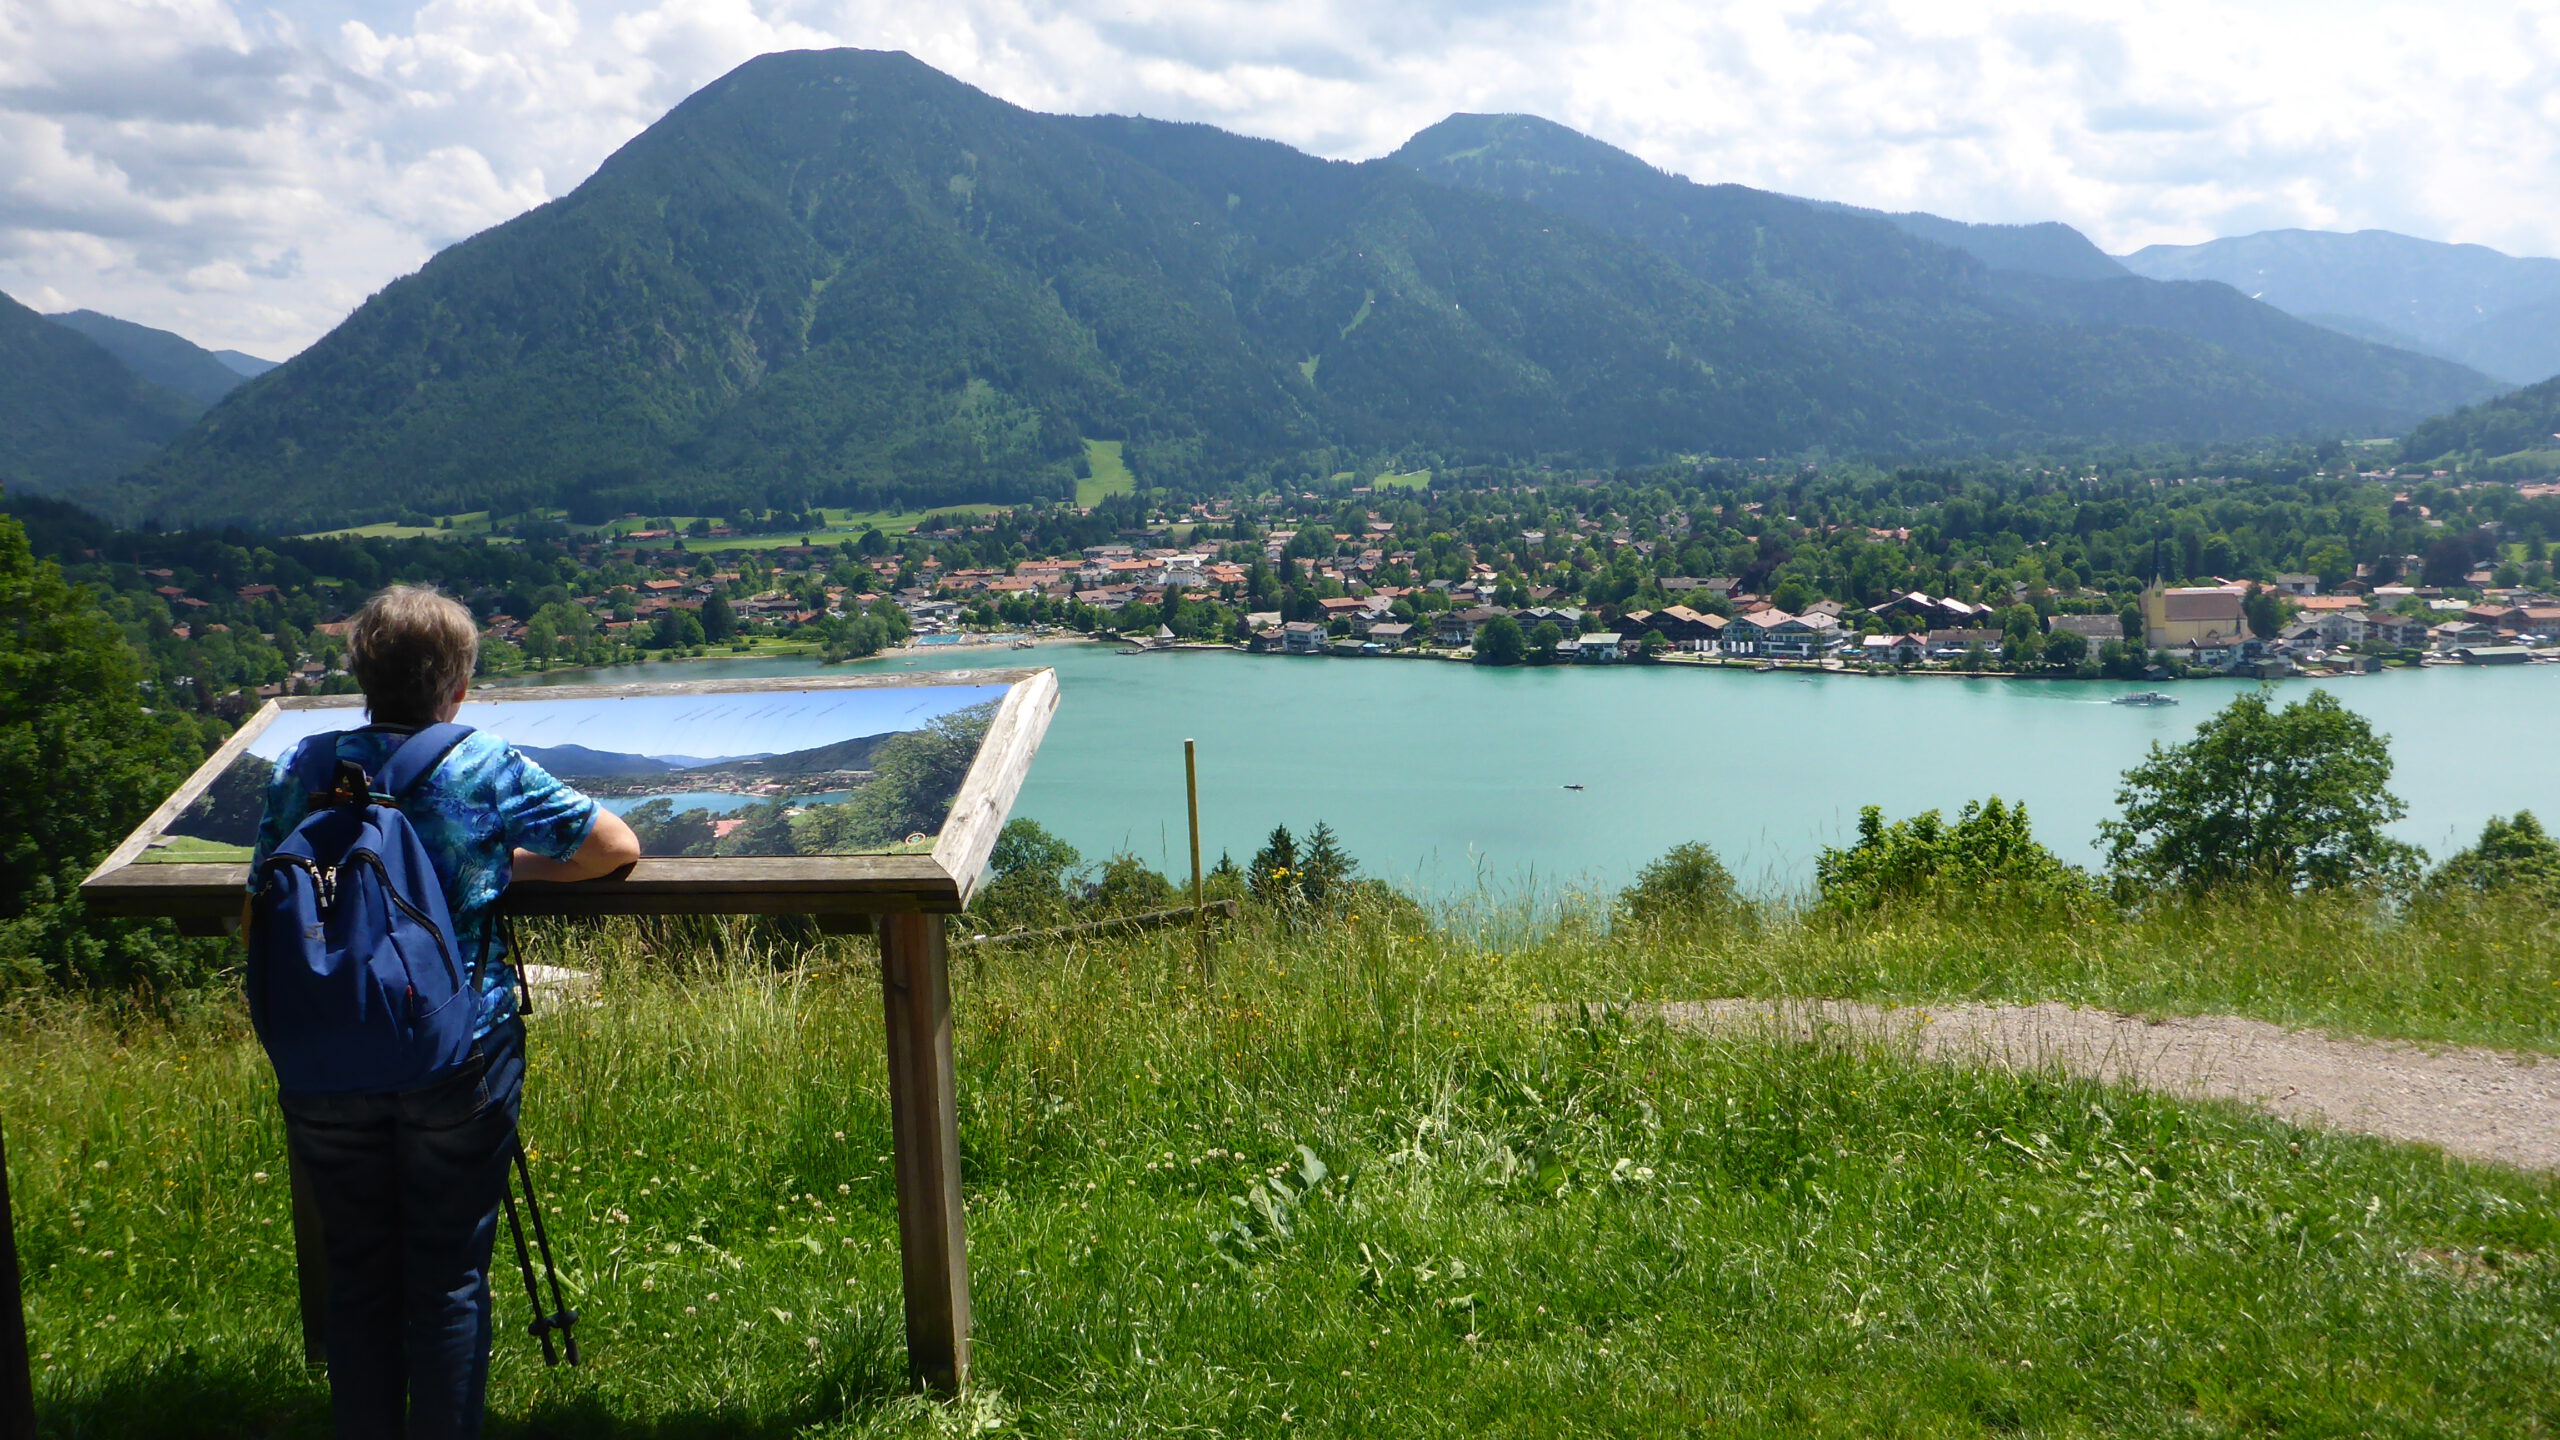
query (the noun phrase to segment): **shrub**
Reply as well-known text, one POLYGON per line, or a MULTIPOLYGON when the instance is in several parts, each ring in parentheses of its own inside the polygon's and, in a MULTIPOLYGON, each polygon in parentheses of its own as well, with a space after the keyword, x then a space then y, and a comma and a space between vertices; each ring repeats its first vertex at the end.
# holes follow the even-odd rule
POLYGON ((1878 806, 1861 809, 1858 841, 1849 847, 1826 849, 1816 863, 1822 903, 1842 911, 1870 911, 1888 906, 1918 903, 1995 913, 2012 906, 2041 910, 2078 903, 2093 894, 2088 877, 2034 840, 2025 805, 2006 805, 1997 797, 1967 804, 1951 828, 1936 810, 1887 825, 1878 806))
POLYGON ((1622 922, 1639 925, 1692 924, 1733 914, 1741 905, 1733 878, 1709 846, 1694 842, 1677 845, 1640 870, 1635 882, 1620 893, 1615 913, 1622 922))

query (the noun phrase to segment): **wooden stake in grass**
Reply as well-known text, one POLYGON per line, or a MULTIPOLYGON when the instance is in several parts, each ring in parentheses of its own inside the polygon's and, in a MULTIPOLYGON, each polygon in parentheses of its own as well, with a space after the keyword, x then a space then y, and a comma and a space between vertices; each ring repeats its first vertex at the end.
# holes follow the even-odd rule
POLYGON ((1211 963, 1202 871, 1195 740, 1186 737, 1184 745, 1193 921, 1204 982, 1208 978, 1211 963))

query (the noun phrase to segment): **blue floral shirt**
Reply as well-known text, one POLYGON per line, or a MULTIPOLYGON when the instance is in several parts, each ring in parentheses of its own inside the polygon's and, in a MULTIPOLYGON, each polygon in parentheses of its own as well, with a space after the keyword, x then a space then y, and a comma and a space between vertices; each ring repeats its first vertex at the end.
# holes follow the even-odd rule
MULTIPOLYGON (((581 848, 595 823, 598 803, 555 778, 495 735, 477 731, 460 742, 401 805, 443 882, 459 954, 468 963, 486 954, 478 1037, 517 1015, 515 976, 492 921, 491 907, 510 882, 514 848, 565 862, 581 848)), ((261 861, 292 833, 308 812, 308 798, 293 773, 299 745, 275 764, 254 853, 261 861)), ((399 729, 370 727, 336 735, 337 754, 377 774, 407 732, 399 729)), ((331 738, 314 735, 305 745, 331 738)))

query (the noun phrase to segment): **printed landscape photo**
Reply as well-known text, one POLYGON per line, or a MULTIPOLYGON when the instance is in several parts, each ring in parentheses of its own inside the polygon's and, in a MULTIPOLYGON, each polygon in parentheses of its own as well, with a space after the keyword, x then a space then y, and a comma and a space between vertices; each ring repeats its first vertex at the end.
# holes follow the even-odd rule
MULTIPOLYGON (((473 702, 457 719, 503 737, 532 761, 627 819, 650 856, 743 857, 917 853, 929 851, 985 736, 1004 685, 952 685, 473 702)), ((361 713, 342 709, 285 710, 140 858, 163 863, 239 861, 250 855, 274 764, 310 735, 363 724, 361 713)))

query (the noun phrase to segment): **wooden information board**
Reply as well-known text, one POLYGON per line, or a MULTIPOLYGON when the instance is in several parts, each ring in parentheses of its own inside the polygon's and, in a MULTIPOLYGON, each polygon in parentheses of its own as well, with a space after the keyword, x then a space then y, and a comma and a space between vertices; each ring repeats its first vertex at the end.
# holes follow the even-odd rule
MULTIPOLYGON (((516 688, 472 693, 457 719, 495 734, 626 817, 643 839, 644 859, 613 877, 571 884, 516 883, 500 903, 512 915, 804 914, 840 930, 870 930, 879 936, 910 1372, 920 1384, 949 1393, 968 1382, 970 1304, 961 1201, 944 916, 966 907, 1059 699, 1054 671, 996 668, 888 675, 516 688)), ((268 703, 98 867, 81 888, 92 914, 172 917, 199 931, 237 923, 265 786, 274 763, 305 736, 364 724, 358 696, 294 698, 268 703)), ((318 1359, 320 1252, 308 1206, 297 1201, 295 1222, 307 1349, 318 1359)), ((0 1411, 11 1407, 10 1376, 0 1373, 0 1411)), ((8 1321, 21 1317, 15 1285, 5 1297, 8 1321)), ((24 1345, 13 1361, 23 1390, 24 1345)), ((0 1412, 0 1434, 17 1421, 0 1412)))

